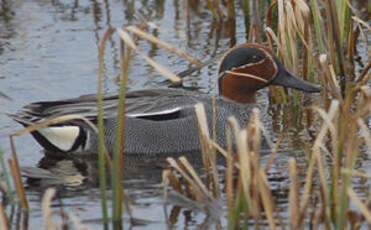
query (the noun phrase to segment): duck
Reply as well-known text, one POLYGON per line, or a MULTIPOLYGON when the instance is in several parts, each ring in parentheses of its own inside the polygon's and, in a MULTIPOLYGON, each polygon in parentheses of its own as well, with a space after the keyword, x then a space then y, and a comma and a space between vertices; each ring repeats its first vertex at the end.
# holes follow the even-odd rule
MULTIPOLYGON (((271 85, 287 87, 309 93, 317 93, 321 91, 321 86, 301 79, 290 73, 271 50, 263 45, 251 43, 244 43, 232 47, 223 54, 219 63, 217 72, 218 96, 213 96, 204 93, 183 89, 151 89, 131 91, 126 93, 124 139, 124 154, 143 154, 148 155, 165 154, 169 155, 199 152, 201 148, 200 145, 197 120, 194 106, 198 103, 203 103, 209 125, 212 128, 213 105, 212 101, 215 97, 215 129, 218 144, 222 147, 226 145, 225 135, 226 121, 230 116, 234 116, 239 122, 241 126, 247 125, 252 111, 256 106, 255 101, 255 95, 257 91, 271 85)), ((96 154, 98 147, 98 137, 95 131, 82 120, 71 120, 37 129, 31 133, 35 140, 48 152, 55 152, 61 154, 96 154)), ((44 101, 32 103, 23 107, 19 112, 10 115, 12 119, 26 127, 46 120, 65 115, 79 114, 97 124, 97 95, 90 94, 74 98, 55 101, 44 101)), ((104 110, 104 127, 105 144, 108 152, 112 153, 114 148, 117 117, 118 95, 111 94, 103 96, 104 110)))

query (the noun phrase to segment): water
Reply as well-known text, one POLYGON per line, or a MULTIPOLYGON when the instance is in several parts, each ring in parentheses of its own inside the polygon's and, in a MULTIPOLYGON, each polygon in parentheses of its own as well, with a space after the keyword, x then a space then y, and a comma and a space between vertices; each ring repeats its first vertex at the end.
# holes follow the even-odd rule
MULTIPOLYGON (((222 53, 234 44, 246 42, 247 30, 242 12, 238 11, 235 31, 231 31, 231 25, 227 23, 220 24, 213 21, 205 7, 190 8, 191 19, 186 21, 183 1, 17 1, 5 1, 0 2, 0 93, 5 94, 10 100, 0 96, 0 145, 5 154, 6 158, 10 157, 9 134, 21 128, 18 124, 5 116, 3 112, 14 113, 24 105, 35 101, 64 99, 97 92, 97 47, 107 28, 139 24, 142 18, 157 25, 159 29, 150 29, 150 33, 186 52, 187 54, 204 61, 222 53)), ((96 161, 82 161, 78 159, 56 163, 53 159, 45 158, 41 148, 29 135, 16 137, 16 145, 21 167, 34 167, 39 164, 49 169, 56 177, 40 181, 29 181, 27 193, 31 208, 29 223, 30 229, 43 224, 40 206, 42 192, 46 187, 53 186, 58 188, 60 199, 52 203, 70 213, 74 213, 87 225, 97 229, 101 228, 101 212, 96 169, 96 161), (75 179, 73 185, 70 178, 75 179)), ((267 108, 266 114, 270 117, 273 133, 277 135, 285 129, 290 140, 283 144, 280 157, 276 161, 270 177, 279 208, 283 210, 287 207, 287 191, 288 187, 287 160, 294 155, 298 162, 305 162, 305 156, 302 150, 303 143, 307 142, 310 134, 306 120, 313 118, 311 113, 301 111, 291 105, 281 105, 270 103, 264 92, 259 95, 258 102, 267 108)), ((127 168, 125 176, 125 189, 131 201, 134 216, 142 220, 141 224, 132 225, 132 229, 165 229, 166 225, 162 202, 161 176, 163 161, 148 159, 133 159, 127 168)), ((162 83, 165 79, 148 65, 139 57, 134 57, 131 61, 128 86, 130 90, 167 87, 162 83)), ((119 87, 116 80, 119 73, 119 41, 116 37, 109 40, 106 46, 103 86, 105 92, 116 92, 119 87)), ((166 212, 173 214, 170 220, 176 228, 207 228, 212 221, 202 212, 170 205, 166 212)), ((143 53, 176 72, 180 72, 192 66, 185 60, 163 49, 141 40, 137 43, 143 53)), ((205 67, 201 71, 186 78, 184 85, 198 87, 200 91, 211 94, 215 92, 216 78, 216 64, 205 67)), ((359 167, 367 169, 370 164, 369 155, 365 155, 359 167)), ((318 96, 311 95, 308 100, 317 104, 318 96)), ((129 226, 127 214, 125 216, 125 229, 129 226)))

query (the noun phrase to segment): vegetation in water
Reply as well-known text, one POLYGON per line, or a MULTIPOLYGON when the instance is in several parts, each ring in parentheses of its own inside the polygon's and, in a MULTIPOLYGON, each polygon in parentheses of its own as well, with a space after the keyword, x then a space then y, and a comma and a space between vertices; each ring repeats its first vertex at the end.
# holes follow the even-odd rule
MULTIPOLYGON (((226 217, 229 229, 244 229, 251 225, 257 227, 265 223, 272 229, 282 228, 301 229, 307 226, 313 229, 358 229, 364 224, 371 223, 371 199, 361 200, 352 187, 352 178, 357 177, 369 179, 371 175, 354 169, 361 151, 371 151, 371 137, 369 125, 369 119, 371 111, 370 61, 358 75, 355 69, 354 55, 357 41, 368 43, 361 35, 371 32, 370 26, 354 15, 350 1, 287 0, 265 1, 224 1, 208 0, 204 2, 185 1, 187 8, 194 3, 208 10, 211 17, 220 22, 227 21, 234 25, 240 5, 244 15, 253 18, 247 38, 249 42, 265 42, 274 50, 289 70, 307 80, 320 81, 323 88, 321 105, 314 106, 307 108, 316 118, 317 130, 312 142, 306 149, 307 161, 305 170, 299 168, 295 159, 291 158, 287 163, 290 179, 288 203, 288 218, 284 219, 276 208, 267 175, 277 155, 283 136, 274 144, 269 160, 265 166, 261 165, 260 144, 262 135, 266 133, 259 110, 254 110, 250 121, 247 127, 240 127, 237 121, 232 117, 227 120, 227 149, 222 149, 210 134, 213 127, 208 127, 202 104, 197 105, 195 109, 198 118, 204 174, 200 175, 184 156, 177 159, 167 158, 169 167, 163 171, 164 207, 168 200, 169 193, 176 194, 178 198, 191 204, 215 218, 215 228, 221 228, 220 211, 226 206, 226 217), (225 158, 225 170, 218 170, 217 159, 221 157, 225 158), (350 210, 350 202, 354 203, 358 210, 350 210), (306 175, 304 181, 299 180, 298 174, 306 175)), ((88 123, 99 135, 99 170, 103 226, 108 229, 110 220, 115 228, 122 228, 123 204, 127 209, 131 221, 135 221, 123 187, 122 179, 125 157, 122 153, 124 149, 124 130, 125 96, 130 58, 133 54, 139 55, 154 68, 175 84, 180 84, 182 80, 179 76, 142 53, 136 43, 137 39, 144 39, 183 57, 194 65, 196 70, 206 65, 168 44, 147 33, 148 24, 144 23, 138 26, 129 26, 122 28, 109 28, 99 45, 98 92, 98 128, 82 116, 66 116, 43 122, 19 131, 11 135, 12 158, 8 160, 9 174, 6 168, 6 162, 0 151, 0 161, 5 180, 0 182, 0 188, 3 199, 0 206, 0 229, 11 229, 9 218, 5 210, 7 201, 19 203, 27 222, 29 210, 13 138, 30 132, 35 129, 67 120, 80 119, 88 123), (102 80, 104 49, 108 38, 116 35, 120 36, 121 66, 117 137, 114 154, 109 155, 104 145, 103 104, 102 80), (112 194, 112 212, 108 210, 107 188, 109 183, 106 177, 110 178, 112 194), (11 188, 16 191, 16 200, 11 188)), ((53 218, 58 214, 67 227, 66 220, 70 220, 77 229, 85 229, 78 218, 62 210, 57 213, 51 210, 51 201, 55 193, 55 189, 48 189, 45 193, 42 202, 42 206, 46 229, 54 229, 58 228, 53 218)), ((304 97, 299 93, 281 88, 270 87, 271 100, 277 103, 292 103, 296 105, 303 105, 304 97)), ((171 226, 171 219, 166 222, 171 226)))

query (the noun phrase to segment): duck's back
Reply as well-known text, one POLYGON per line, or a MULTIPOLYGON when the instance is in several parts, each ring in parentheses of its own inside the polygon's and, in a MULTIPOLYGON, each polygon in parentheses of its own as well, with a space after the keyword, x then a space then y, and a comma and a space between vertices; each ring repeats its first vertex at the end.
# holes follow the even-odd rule
MULTIPOLYGON (((212 126, 212 97, 197 92, 182 90, 158 89, 154 90, 145 90, 128 92, 126 96, 125 139, 125 154, 165 154, 195 152, 200 150, 200 146, 197 122, 194 105, 200 102, 204 104, 208 122, 209 130, 212 126)), ((70 114, 81 114, 96 124, 97 112, 96 95, 86 95, 78 98, 52 102, 39 102, 26 106, 24 110, 15 115, 16 120, 26 126, 32 123, 54 117, 70 114)), ((50 151, 75 152, 82 152, 97 153, 97 136, 88 126, 81 121, 71 121, 57 126, 78 127, 80 131, 74 143, 67 145, 70 149, 60 149, 52 143, 40 133, 32 133, 38 142, 50 151)), ((240 122, 244 126, 248 120, 252 106, 239 104, 217 97, 216 102, 216 128, 217 140, 223 147, 225 142, 225 128, 227 117, 234 115, 240 122)), ((106 146, 111 153, 115 140, 118 98, 117 96, 105 96, 104 101, 104 117, 106 146)))

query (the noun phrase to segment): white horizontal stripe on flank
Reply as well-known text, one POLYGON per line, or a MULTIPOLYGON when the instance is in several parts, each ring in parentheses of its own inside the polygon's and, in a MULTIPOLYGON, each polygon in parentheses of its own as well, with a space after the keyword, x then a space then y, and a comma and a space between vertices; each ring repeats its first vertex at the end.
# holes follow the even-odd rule
POLYGON ((260 81, 264 83, 268 83, 268 80, 264 79, 254 75, 250 74, 237 72, 231 71, 226 71, 225 73, 229 74, 233 74, 234 75, 246 77, 260 81))
POLYGON ((53 145, 60 149, 60 150, 67 151, 71 150, 71 149, 77 138, 79 134, 80 130, 80 128, 76 126, 62 126, 60 127, 51 127, 41 128, 37 130, 41 135, 45 138, 53 145))
POLYGON ((164 115, 169 114, 180 111, 181 109, 181 107, 175 107, 175 108, 164 110, 152 112, 144 113, 140 113, 126 114, 126 116, 135 118, 136 117, 144 117, 149 116, 164 115))

